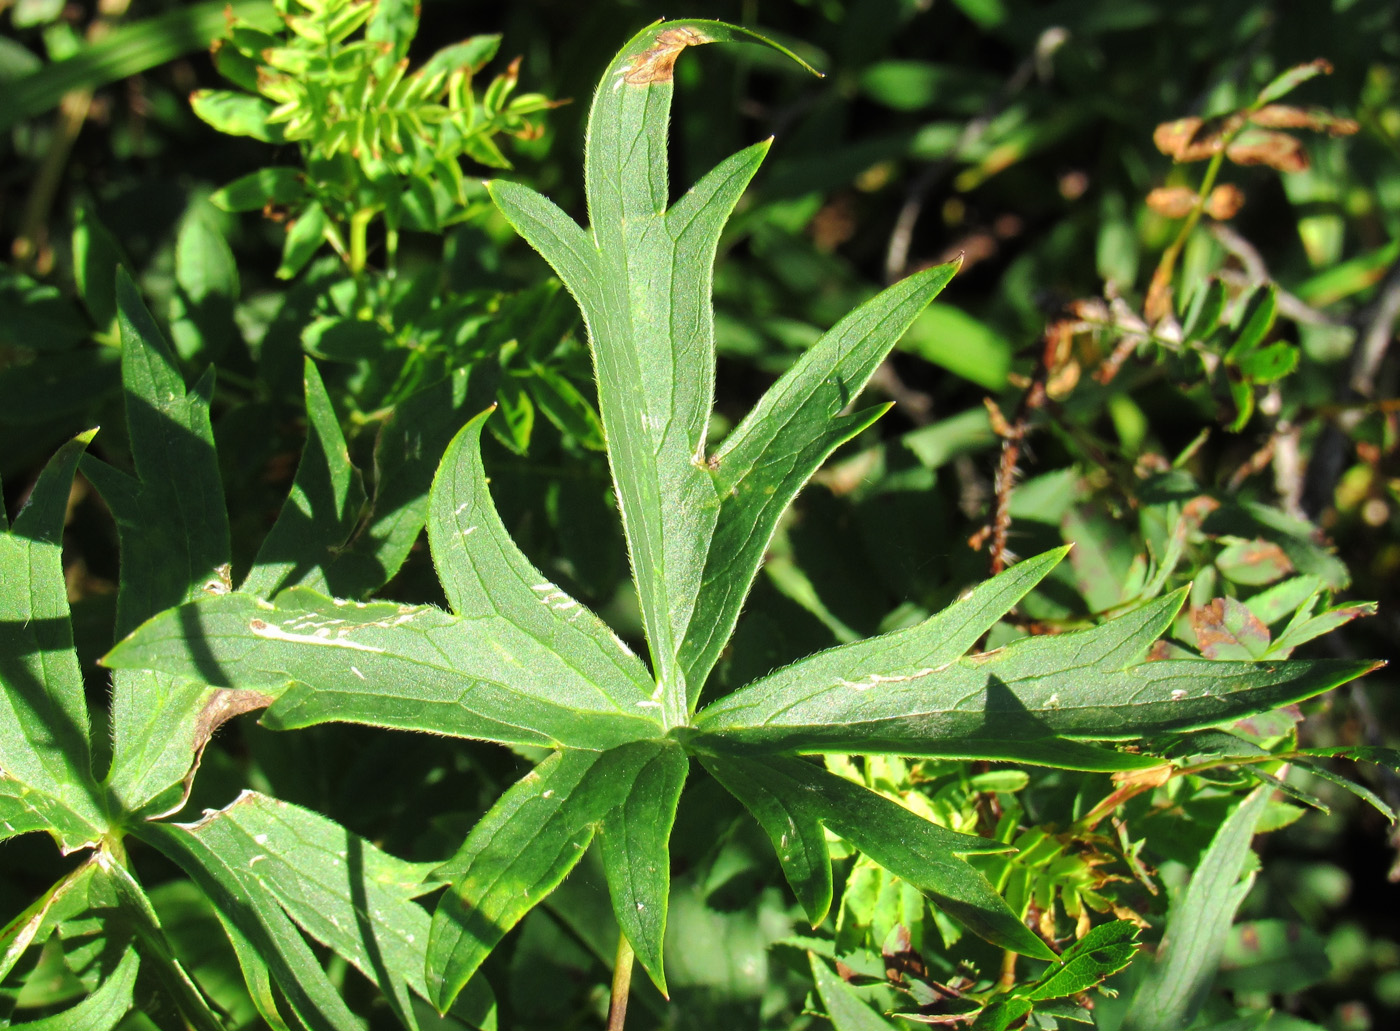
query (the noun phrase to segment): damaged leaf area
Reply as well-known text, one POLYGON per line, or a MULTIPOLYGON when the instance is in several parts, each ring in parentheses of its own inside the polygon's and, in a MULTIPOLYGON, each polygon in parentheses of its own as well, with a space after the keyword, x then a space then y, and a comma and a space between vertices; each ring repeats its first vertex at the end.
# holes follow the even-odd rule
POLYGON ((633 85, 648 85, 654 83, 668 83, 672 81, 675 63, 683 48, 709 43, 714 41, 692 27, 683 26, 678 28, 664 30, 656 35, 653 45, 635 57, 622 75, 623 82, 633 85))

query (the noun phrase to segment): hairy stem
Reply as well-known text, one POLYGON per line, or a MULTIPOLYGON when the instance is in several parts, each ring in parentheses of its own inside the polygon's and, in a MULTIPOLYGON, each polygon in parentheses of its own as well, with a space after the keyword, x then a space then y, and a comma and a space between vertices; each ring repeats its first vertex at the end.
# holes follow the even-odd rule
POLYGON ((607 1031, 623 1031, 630 992, 630 984, 634 958, 634 952, 625 934, 620 933, 611 990, 611 998, 607 1031))

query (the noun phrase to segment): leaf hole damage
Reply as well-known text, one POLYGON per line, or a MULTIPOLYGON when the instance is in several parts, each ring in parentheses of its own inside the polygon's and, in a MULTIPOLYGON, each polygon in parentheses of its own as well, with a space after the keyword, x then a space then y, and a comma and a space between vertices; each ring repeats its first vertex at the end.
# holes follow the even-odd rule
POLYGON ((622 73, 622 81, 632 85, 644 85, 672 82, 675 63, 681 51, 686 47, 713 42, 710 38, 688 26, 664 30, 656 36, 653 46, 634 57, 631 65, 622 73))

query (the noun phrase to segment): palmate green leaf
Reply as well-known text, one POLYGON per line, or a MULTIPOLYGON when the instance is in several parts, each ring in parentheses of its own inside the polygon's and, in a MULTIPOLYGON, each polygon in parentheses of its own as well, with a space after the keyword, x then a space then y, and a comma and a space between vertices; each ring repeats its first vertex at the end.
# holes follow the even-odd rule
POLYGON ((705 460, 705 433, 713 401, 714 355, 711 291, 712 267, 721 229, 769 147, 766 140, 737 153, 710 172, 668 211, 667 129, 674 61, 685 47, 723 40, 742 40, 782 48, 751 32, 714 21, 690 20, 654 24, 630 39, 605 72, 591 107, 584 173, 592 228, 586 233, 545 198, 518 184, 493 183, 490 192, 507 218, 552 265, 582 308, 597 369, 600 407, 644 621, 668 727, 685 722, 687 688, 676 656, 693 608, 718 507, 717 489, 705 460))
MULTIPOLYGON (((120 636, 165 607, 228 588, 229 530, 209 416, 212 370, 187 391, 170 346, 162 337, 129 276, 119 271, 116 287, 126 419, 135 477, 87 455, 81 469, 109 505, 117 524, 123 570, 117 600, 117 631, 120 636)), ((106 780, 113 795, 131 812, 179 808, 185 782, 204 743, 222 721, 259 704, 249 696, 223 694, 195 678, 174 678, 145 671, 120 671, 113 684, 113 763, 106 780)))
POLYGON ((1018 761, 1093 770, 1111 770, 1143 765, 1147 758, 1085 747, 1077 741, 1112 741, 1203 727, 1261 712, 1310 697, 1367 672, 1375 664, 1342 661, 1212 662, 1205 660, 1142 661, 1150 645, 1170 625, 1185 596, 1181 591, 1146 604, 1096 628, 1060 635, 1026 638, 990 653, 954 659, 929 647, 927 660, 916 651, 899 650, 941 617, 911 629, 823 652, 795 663, 723 699, 698 714, 690 746, 704 751, 742 754, 855 751, 1018 761))
POLYGON ((0 678, 0 839, 35 830, 48 830, 66 853, 99 839, 108 822, 103 796, 92 776, 88 717, 79 662, 75 653, 61 555, 62 534, 70 488, 79 460, 95 431, 90 431, 67 443, 45 467, 26 505, 0 537, 0 678))
POLYGON ((263 693, 276 702, 262 718, 266 725, 283 730, 337 720, 516 744, 600 748, 660 735, 659 725, 634 705, 621 705, 541 645, 536 638, 503 618, 463 619, 432 607, 333 600, 303 588, 292 588, 270 603, 238 593, 181 606, 156 617, 107 655, 103 662, 115 668, 159 669, 177 676, 200 677, 215 685, 263 693))
POLYGON ((1006 844, 946 830, 879 794, 802 760, 775 756, 755 759, 726 756, 701 756, 704 766, 758 818, 776 848, 786 876, 803 903, 816 903, 807 913, 814 925, 824 919, 831 895, 831 877, 825 844, 816 825, 820 824, 850 842, 873 860, 929 897, 937 906, 983 938, 1014 951, 1046 960, 1054 954, 1022 923, 981 874, 959 858, 964 855, 1009 851, 1006 844))
POLYGON ((600 831, 601 855, 616 919, 642 965, 664 996, 667 992, 663 963, 663 945, 666 929, 670 881, 669 837, 688 770, 688 759, 680 747, 658 749, 638 771, 626 795, 604 818, 600 831))
POLYGON ((554 753, 507 791, 474 828, 457 855, 437 870, 434 877, 452 881, 433 918, 428 971, 429 990, 440 1011, 444 1012, 497 943, 529 910, 553 890, 582 857, 600 824, 610 833, 627 839, 604 850, 615 915, 625 928, 631 923, 639 937, 632 943, 661 970, 660 942, 653 927, 664 930, 667 899, 664 892, 670 876, 651 866, 661 862, 687 760, 672 743, 644 740, 603 752, 569 749, 554 753), (641 850, 629 858, 640 867, 629 872, 618 865, 630 841, 641 850), (648 805, 656 807, 649 815, 656 825, 648 832, 637 825, 648 805), (659 916, 642 919, 647 910, 659 916))
POLYGON ((536 639, 539 646, 573 668, 573 679, 590 683, 611 695, 619 709, 639 716, 659 709, 654 682, 639 658, 594 614, 545 578, 518 549, 505 529, 491 499, 480 451, 481 433, 490 411, 471 419, 448 448, 433 487, 428 528, 433 557, 443 589, 454 612, 466 621, 505 621, 536 639))
POLYGON ((291 491, 277 519, 260 548, 240 591, 268 598, 284 587, 303 586, 324 592, 347 593, 328 583, 327 575, 359 521, 365 495, 359 473, 352 464, 332 403, 313 362, 308 357, 303 364, 308 426, 307 438, 291 491))

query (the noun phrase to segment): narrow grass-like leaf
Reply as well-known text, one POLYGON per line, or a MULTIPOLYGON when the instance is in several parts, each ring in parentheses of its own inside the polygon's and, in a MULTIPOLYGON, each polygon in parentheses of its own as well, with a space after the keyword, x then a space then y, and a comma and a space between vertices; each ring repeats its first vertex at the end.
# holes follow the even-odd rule
POLYGON ((663 945, 667 920, 670 880, 669 839, 690 761, 678 746, 658 750, 640 769, 625 799, 604 818, 599 839, 601 854, 616 917, 637 958, 664 996, 667 992, 663 963, 663 945))
POLYGON ((905 330, 952 278, 960 263, 953 262, 921 272, 891 287, 845 317, 776 382, 710 460, 720 507, 706 557, 698 600, 680 653, 693 709, 704 682, 734 628, 741 607, 783 512, 810 477, 835 449, 883 414, 883 406, 843 415, 905 330))
POLYGON ((61 556, 63 527, 71 483, 81 456, 95 430, 66 443, 47 465, 11 528, 0 536, 0 693, 0 838, 40 828, 49 829, 65 852, 96 840, 107 823, 104 801, 92 777, 88 717, 81 673, 75 652, 61 556))
POLYGON ((185 6, 117 28, 66 59, 46 65, 6 86, 6 103, 0 107, 0 132, 5 132, 17 122, 57 106, 64 95, 73 90, 97 88, 138 74, 187 53, 205 50, 226 26, 229 12, 238 17, 250 17, 274 9, 268 0, 214 0, 185 6))
POLYGON ((143 626, 103 660, 114 668, 153 669, 222 686, 262 692, 277 700, 262 720, 271 727, 285 729, 332 721, 355 722, 515 744, 602 748, 660 735, 660 726, 634 705, 622 705, 526 632, 502 617, 461 618, 432 607, 333 600, 303 588, 291 588, 269 603, 238 592, 168 610, 143 626))
POLYGON ((303 368, 309 432, 291 490, 277 520, 260 547, 250 572, 238 589, 267 598, 285 587, 304 586, 327 593, 336 589, 327 582, 327 571, 358 524, 365 496, 359 473, 352 465, 334 408, 313 362, 307 357, 303 368))
MULTIPOLYGON (((605 752, 563 750, 549 757, 507 791, 473 829, 456 856, 436 871, 436 878, 452 881, 433 918, 428 964, 428 988, 439 1011, 445 1011, 498 942, 532 907, 548 895, 580 860, 601 821, 626 802, 640 773, 672 746, 662 742, 640 742, 605 752)), ((614 898, 615 910, 624 902, 614 898)))
POLYGON ((825 962, 809 951, 808 955, 815 985, 827 1015, 835 1031, 893 1031, 897 1027, 880 1015, 861 999, 847 982, 832 972, 825 962))
POLYGON ((655 684, 637 656, 593 613, 552 583, 530 563, 510 538, 490 497, 480 451, 480 436, 489 411, 468 422, 449 447, 433 485, 428 533, 438 574, 452 609, 462 620, 490 625, 507 621, 521 636, 529 636, 553 664, 566 664, 573 670, 570 679, 593 685, 612 699, 619 711, 654 719, 661 705, 654 695, 655 684))
POLYGON ((203 831, 217 817, 216 813, 193 825, 146 823, 140 829, 141 835, 177 863, 198 885, 225 919, 234 924, 254 947, 261 961, 266 963, 279 988, 302 1023, 312 1031, 364 1031, 361 1023, 347 1007, 304 938, 277 902, 264 891, 254 871, 240 858, 234 863, 206 842, 203 831))
MULTIPOLYGON (((1022 954, 1048 959, 1054 955, 1014 914, 982 875, 958 857, 1009 850, 1004 844, 947 830, 876 793, 803 760, 778 757, 757 759, 711 756, 701 759, 708 770, 753 812, 771 814, 773 807, 764 801, 749 807, 748 798, 769 795, 781 798, 789 820, 797 825, 787 829, 771 821, 764 826, 782 858, 787 849, 782 834, 795 834, 808 841, 812 836, 811 825, 817 822, 856 846, 870 858, 929 897, 939 907, 981 937, 1022 954)), ((784 862, 785 873, 802 869, 784 862)), ((816 894, 810 886, 801 889, 802 896, 816 894)), ((813 859, 807 850, 804 860, 809 867, 813 859)))
POLYGON ((1316 695, 1373 668, 1372 663, 1322 660, 1259 663, 1194 660, 1140 661, 1150 644, 1168 626, 1184 599, 1179 591, 1094 628, 1073 633, 1022 639, 994 652, 931 664, 881 661, 880 638, 828 650, 798 662, 717 702, 698 715, 692 746, 706 750, 744 753, 850 751, 1026 761, 1088 769, 1118 769, 1120 762, 1141 766, 1141 758, 1076 746, 1074 741, 1121 740, 1201 727, 1261 712, 1316 695))
POLYGON ((1155 963, 1136 990, 1121 1028, 1125 1031, 1151 1031, 1189 1026, 1207 994, 1234 917, 1253 885, 1253 873, 1244 876, 1253 835, 1274 790, 1270 784, 1255 789, 1219 827, 1186 888, 1172 908, 1155 963))

